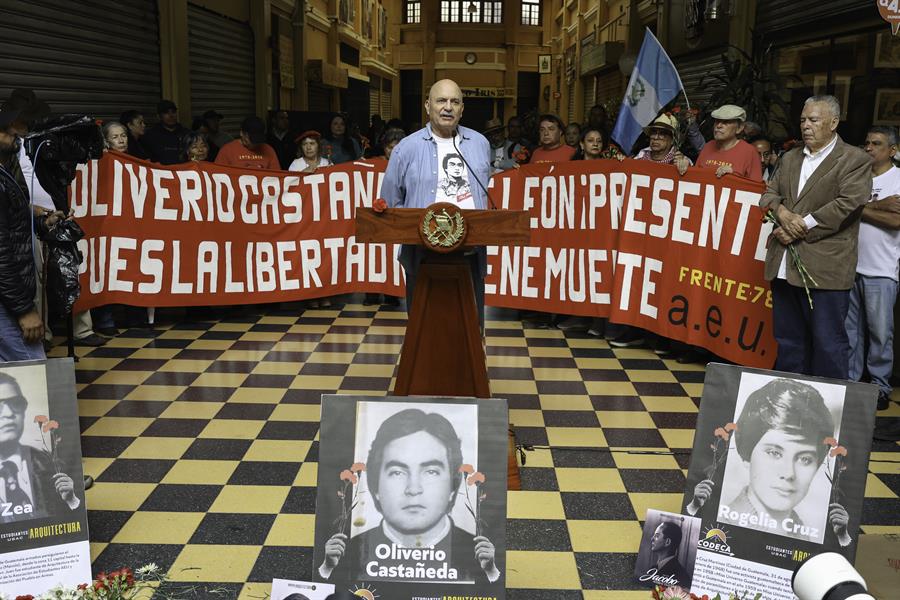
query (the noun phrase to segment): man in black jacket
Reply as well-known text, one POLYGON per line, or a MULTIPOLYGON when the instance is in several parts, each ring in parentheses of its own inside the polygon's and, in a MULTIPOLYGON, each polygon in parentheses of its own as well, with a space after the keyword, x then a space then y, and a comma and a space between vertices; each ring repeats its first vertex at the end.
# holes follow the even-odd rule
POLYGON ((33 225, 42 228, 54 225, 63 214, 57 211, 33 221, 32 212, 16 157, 18 148, 15 134, 10 127, 18 115, 18 110, 0 110, 0 361, 18 361, 45 358, 42 342, 44 327, 42 319, 35 306, 36 284, 35 258, 33 248, 33 225))
POLYGON ((161 100, 157 106, 157 111, 160 121, 145 133, 142 143, 151 161, 167 165, 181 163, 181 145, 182 137, 190 131, 178 122, 178 115, 177 106, 171 100, 161 100))
POLYGON ((282 170, 287 170, 290 165, 297 157, 297 145, 294 140, 294 136, 290 131, 290 124, 289 113, 283 110, 279 110, 274 113, 270 127, 266 136, 266 141, 275 151, 278 157, 282 170))

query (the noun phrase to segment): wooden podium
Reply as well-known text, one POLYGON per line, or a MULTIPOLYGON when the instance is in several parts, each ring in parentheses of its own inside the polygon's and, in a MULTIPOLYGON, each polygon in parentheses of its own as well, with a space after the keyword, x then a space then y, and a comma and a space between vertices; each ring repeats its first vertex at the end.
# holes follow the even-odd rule
MULTIPOLYGON (((413 395, 491 397, 484 346, 475 299, 470 263, 466 253, 475 247, 490 245, 522 245, 530 242, 529 216, 527 211, 490 210, 459 210, 452 204, 437 203, 426 209, 387 209, 380 213, 364 208, 356 208, 356 241, 367 243, 385 243, 419 245, 427 250, 417 273, 412 306, 408 316, 407 329, 402 349, 394 394, 405 396, 413 395), (455 239, 460 229, 462 238, 455 239)), ((510 434, 508 489, 520 489, 519 476, 513 440, 510 434)))

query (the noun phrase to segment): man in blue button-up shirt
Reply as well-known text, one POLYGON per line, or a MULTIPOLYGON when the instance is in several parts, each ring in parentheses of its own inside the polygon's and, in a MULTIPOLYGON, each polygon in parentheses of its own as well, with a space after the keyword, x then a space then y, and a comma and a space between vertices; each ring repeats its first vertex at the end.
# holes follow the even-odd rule
MULTIPOLYGON (((490 146, 484 135, 458 124, 464 109, 462 93, 458 85, 451 80, 440 80, 431 87, 425 106, 429 122, 424 128, 404 138, 393 150, 381 187, 381 196, 390 207, 413 208, 424 208, 437 201, 455 202, 462 208, 486 209, 489 203, 486 191, 490 174, 490 146), (449 175, 445 166, 459 156, 465 159, 464 178, 469 184, 457 193, 456 186, 442 185, 449 175)), ((404 245, 398 257, 406 272, 407 310, 411 307, 416 274, 426 250, 418 246, 404 245)), ((484 277, 486 273, 486 252, 480 248, 470 255, 477 304, 482 328, 484 321, 484 277)))

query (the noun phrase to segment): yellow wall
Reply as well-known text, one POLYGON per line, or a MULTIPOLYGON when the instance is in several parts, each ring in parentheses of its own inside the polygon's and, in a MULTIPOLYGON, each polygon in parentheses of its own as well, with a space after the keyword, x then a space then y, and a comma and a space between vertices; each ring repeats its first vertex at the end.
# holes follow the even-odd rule
MULTIPOLYGON (((541 27, 520 26, 519 0, 503 0, 503 23, 495 25, 475 24, 440 24, 439 2, 422 2, 422 21, 418 24, 403 24, 403 0, 385 0, 384 4, 390 12, 390 34, 397 42, 389 54, 392 66, 397 70, 413 69, 422 71, 423 86, 422 93, 424 98, 431 84, 442 78, 451 78, 463 88, 481 87, 510 89, 511 96, 501 100, 504 114, 508 116, 517 113, 517 73, 522 72, 537 72, 537 55, 550 52, 545 43, 547 37, 541 27), (471 67, 464 62, 465 53, 472 51, 477 55, 477 62, 471 67)), ((544 17, 548 14, 547 6, 553 2, 545 2, 544 17)), ((399 114, 399 97, 394 102, 399 114)))
MULTIPOLYGON (((422 70, 422 97, 433 82, 442 77, 453 77, 462 87, 506 88, 511 96, 499 101, 506 115, 516 114, 517 73, 537 71, 538 54, 551 54, 553 73, 540 77, 539 110, 556 112, 566 119, 569 102, 564 59, 567 48, 576 47, 574 90, 575 118, 582 121, 585 85, 593 85, 593 77, 580 77, 582 41, 591 36, 597 41, 617 41, 626 45, 626 53, 637 53, 634 30, 624 26, 635 6, 641 17, 637 27, 665 16, 669 2, 656 3, 650 0, 547 0, 542 3, 542 27, 520 26, 520 0, 505 0, 502 25, 440 24, 438 0, 422 0, 422 21, 418 24, 403 24, 404 0, 355 0, 356 22, 345 24, 339 22, 340 0, 158 0, 160 25, 160 46, 164 96, 174 99, 184 113, 190 115, 190 83, 187 65, 187 2, 192 3, 251 25, 255 38, 257 111, 262 115, 276 105, 300 111, 308 107, 306 68, 309 60, 322 60, 329 66, 331 84, 351 76, 364 80, 374 74, 393 83, 391 116, 399 116, 401 105, 400 71, 408 69, 422 70), (299 23, 278 34, 293 36, 295 89, 272 90, 272 51, 268 44, 273 11, 284 19, 279 23, 299 23), (339 62, 339 49, 341 40, 359 49, 361 63, 358 68, 339 62), (387 46, 380 48, 378 6, 383 6, 387 15, 387 46), (370 4, 374 7, 371 40, 363 33, 363 8, 370 4), (478 61, 473 67, 463 61, 467 51, 476 52, 478 61), (549 87, 550 99, 544 99, 544 89, 549 87)), ((343 109, 338 103, 340 83, 334 87, 332 109, 343 109)), ((741 10, 733 19, 744 22, 750 19, 749 10, 741 10)), ((750 42, 735 34, 733 42, 743 47, 750 42)), ((616 67, 610 65, 603 74, 610 78, 616 67)), ((666 28, 657 28, 662 37, 666 28)))
MULTIPOLYGON (((391 12, 387 2, 381 4, 376 0, 352 0, 355 7, 355 20, 344 23, 340 18, 340 0, 308 0, 304 11, 303 46, 304 55, 297 71, 298 78, 305 78, 308 61, 323 61, 331 74, 330 79, 346 79, 350 77, 362 81, 370 80, 372 74, 392 82, 393 105, 398 107, 389 114, 382 114, 386 118, 399 114, 399 74, 388 61, 387 49, 379 47, 379 6, 386 6, 389 20, 391 12), (340 60, 340 46, 342 42, 359 49, 360 66, 344 64, 340 60), (363 25, 363 12, 366 6, 371 6, 372 38, 368 37, 363 25)), ((348 108, 339 106, 340 85, 331 85, 324 83, 332 89, 332 110, 342 110, 348 108)), ((308 108, 308 95, 298 99, 301 109, 308 108)), ((371 93, 381 95, 380 90, 371 93)), ((388 47, 393 42, 388 39, 388 47)))

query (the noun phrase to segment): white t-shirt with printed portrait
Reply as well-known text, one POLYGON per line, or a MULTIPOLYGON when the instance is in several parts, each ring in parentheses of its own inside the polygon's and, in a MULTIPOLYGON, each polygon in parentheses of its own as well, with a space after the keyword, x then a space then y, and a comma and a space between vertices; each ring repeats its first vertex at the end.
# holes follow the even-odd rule
POLYGON ((437 155, 438 185, 437 185, 435 202, 450 202, 462 209, 475 209, 474 198, 471 191, 469 174, 464 161, 457 150, 460 144, 460 138, 457 134, 455 149, 453 139, 434 136, 438 151, 437 155))

